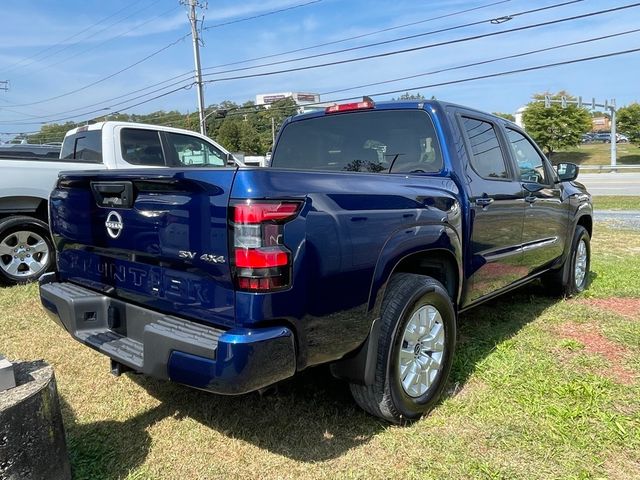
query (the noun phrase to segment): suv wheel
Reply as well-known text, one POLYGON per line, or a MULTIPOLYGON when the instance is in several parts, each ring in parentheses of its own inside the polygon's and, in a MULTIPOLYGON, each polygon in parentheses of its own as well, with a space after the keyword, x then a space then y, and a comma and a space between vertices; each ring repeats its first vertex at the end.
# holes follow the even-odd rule
POLYGON ((403 423, 418 419, 433 408, 444 391, 454 355, 456 332, 456 316, 452 302, 442 284, 432 278, 408 273, 394 274, 389 283, 382 308, 381 323, 374 385, 351 384, 351 390, 355 400, 365 411, 394 423, 403 423))
POLYGON ((586 229, 578 224, 575 230, 571 250, 562 268, 548 273, 542 277, 543 283, 551 294, 570 297, 584 291, 587 286, 590 266, 590 238, 586 229))
POLYGON ((0 222, 0 283, 7 285, 15 285, 36 280, 54 265, 52 244, 49 236, 47 224, 34 218, 25 216, 8 217, 0 222))

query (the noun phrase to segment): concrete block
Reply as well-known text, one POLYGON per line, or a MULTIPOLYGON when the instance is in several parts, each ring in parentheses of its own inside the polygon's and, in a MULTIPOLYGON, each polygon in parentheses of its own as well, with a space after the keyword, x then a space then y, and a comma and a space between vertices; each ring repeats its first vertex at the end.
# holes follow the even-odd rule
POLYGON ((5 356, 0 355, 0 392, 6 390, 13 388, 16 386, 14 370, 13 364, 4 357, 5 356))

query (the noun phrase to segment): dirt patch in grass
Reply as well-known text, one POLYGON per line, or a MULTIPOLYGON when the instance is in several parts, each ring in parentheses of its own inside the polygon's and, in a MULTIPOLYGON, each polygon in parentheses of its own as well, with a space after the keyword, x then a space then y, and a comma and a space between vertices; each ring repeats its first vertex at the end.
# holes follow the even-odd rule
POLYGON ((607 473, 607 477, 613 480, 625 480, 633 478, 640 478, 640 460, 636 454, 634 458, 626 452, 613 451, 606 457, 604 464, 604 468, 607 473))
POLYGON ((591 354, 595 354, 600 356, 607 360, 608 365, 603 370, 603 374, 614 380, 625 385, 629 385, 633 384, 636 378, 635 373, 624 365, 625 358, 629 353, 626 348, 615 342, 608 339, 600 332, 598 328, 592 325, 582 324, 578 324, 570 322, 564 324, 558 329, 561 336, 565 338, 575 340, 584 346, 584 351, 591 354))
POLYGON ((597 298, 587 299, 580 301, 585 305, 609 312, 615 313, 619 315, 631 318, 640 318, 640 298, 627 298, 614 297, 610 298, 597 298))

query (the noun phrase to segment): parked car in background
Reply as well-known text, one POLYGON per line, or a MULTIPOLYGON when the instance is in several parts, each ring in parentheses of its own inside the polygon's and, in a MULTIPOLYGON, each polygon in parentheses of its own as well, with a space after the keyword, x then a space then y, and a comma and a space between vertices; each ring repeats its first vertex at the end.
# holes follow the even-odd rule
POLYGON ((54 253, 48 229, 48 199, 61 171, 83 170, 126 169, 143 167, 184 167, 224 166, 233 159, 225 149, 207 137, 191 131, 152 125, 109 121, 76 128, 67 133, 61 146, 37 146, 20 144, 0 147, 0 267, 0 283, 10 285, 34 280, 54 266, 54 253))
POLYGON ((629 139, 626 135, 618 133, 616 135, 617 143, 629 143, 629 139))
POLYGON ((595 142, 606 143, 610 143, 611 141, 611 133, 609 132, 598 132, 593 135, 593 141, 595 142))
POLYGON ((581 135, 581 143, 592 143, 594 140, 594 135, 596 134, 590 133, 586 133, 581 135))
POLYGON ((215 393, 240 394, 264 388, 316 364, 330 364, 334 375, 349 382, 354 399, 365 411, 394 423, 410 422, 433 408, 445 390, 454 355, 458 313, 540 277, 554 295, 573 295, 588 286, 592 224, 592 198, 576 180, 578 166, 564 162, 554 168, 524 130, 502 118, 440 101, 385 102, 378 104, 365 100, 287 119, 278 135, 269 168, 227 168, 220 162, 214 168, 63 173, 49 203, 52 232, 58 255, 58 271, 41 277, 41 302, 53 319, 75 339, 109 357, 115 375, 131 370, 215 393))

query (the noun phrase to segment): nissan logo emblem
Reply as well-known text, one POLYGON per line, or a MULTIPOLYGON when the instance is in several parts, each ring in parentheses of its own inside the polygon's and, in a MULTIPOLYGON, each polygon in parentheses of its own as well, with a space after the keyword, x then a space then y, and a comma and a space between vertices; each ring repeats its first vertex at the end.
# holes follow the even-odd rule
POLYGON ((115 239, 119 237, 123 229, 123 224, 121 215, 115 211, 111 211, 107 216, 105 223, 106 229, 108 234, 111 238, 115 239))

